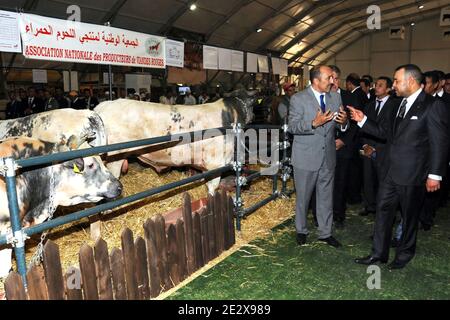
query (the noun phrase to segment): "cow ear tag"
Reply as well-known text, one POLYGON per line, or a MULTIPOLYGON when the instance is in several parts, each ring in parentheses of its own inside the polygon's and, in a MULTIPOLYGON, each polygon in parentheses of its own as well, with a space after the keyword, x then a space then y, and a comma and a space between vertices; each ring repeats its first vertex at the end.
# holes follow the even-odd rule
POLYGON ((73 165, 73 169, 74 173, 81 174, 82 173, 75 163, 73 165))

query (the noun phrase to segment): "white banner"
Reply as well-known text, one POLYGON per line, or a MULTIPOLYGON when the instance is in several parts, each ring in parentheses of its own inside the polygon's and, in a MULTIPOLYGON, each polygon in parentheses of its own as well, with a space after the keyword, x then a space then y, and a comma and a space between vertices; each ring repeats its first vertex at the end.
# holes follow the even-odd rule
POLYGON ((222 70, 230 70, 232 69, 231 50, 229 49, 222 48, 218 48, 219 65, 219 69, 222 70))
POLYGON ((37 69, 32 69, 32 78, 33 83, 47 83, 47 70, 37 69))
POLYGON ((0 52, 22 52, 19 29, 19 23, 18 14, 16 13, 5 11, 0 10, 0 52))
POLYGON ((78 83, 78 75, 77 71, 71 71, 69 74, 69 71, 63 71, 63 77, 64 91, 67 92, 74 90, 78 91, 79 90, 78 83))
POLYGON ((165 57, 164 38, 111 27, 51 18, 29 14, 20 14, 19 23, 23 44, 23 53, 26 58, 32 59, 101 64, 121 65, 152 68, 165 68, 165 57))
POLYGON ((244 54, 242 51, 238 51, 232 50, 231 55, 231 70, 233 71, 244 72, 244 54))
MULTIPOLYGON (((109 73, 107 72, 103 72, 103 84, 109 85, 107 84, 109 84, 109 73)), ((111 73, 111 81, 113 85, 114 83, 114 73, 111 73)))
POLYGON ((183 68, 184 66, 184 42, 182 42, 166 39, 165 43, 166 55, 166 65, 171 66, 179 67, 183 68))
POLYGON ((218 49, 217 47, 203 46, 203 69, 210 69, 217 70, 218 68, 218 49))
POLYGON ((252 73, 256 73, 258 72, 257 67, 257 59, 258 55, 251 53, 247 53, 247 72, 252 73))
POLYGON ((279 59, 280 69, 280 75, 283 76, 288 76, 288 60, 284 59, 279 59))
POLYGON ((268 61, 267 56, 262 55, 258 55, 258 59, 257 57, 258 62, 259 72, 262 73, 268 73, 269 71, 268 61))
POLYGON ((272 67, 272 73, 275 75, 279 75, 280 73, 280 60, 277 58, 272 57, 271 59, 272 67))
POLYGON ((143 88, 145 92, 150 92, 151 90, 152 75, 134 74, 126 74, 125 77, 125 85, 126 89, 132 88, 135 89, 136 93, 140 93, 140 92, 143 88))

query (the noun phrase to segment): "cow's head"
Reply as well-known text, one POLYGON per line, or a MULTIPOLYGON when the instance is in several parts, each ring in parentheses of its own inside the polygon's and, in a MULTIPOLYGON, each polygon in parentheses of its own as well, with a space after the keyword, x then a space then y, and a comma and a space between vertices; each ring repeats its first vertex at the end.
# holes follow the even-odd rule
POLYGON ((244 89, 240 89, 234 91, 230 93, 224 93, 224 102, 227 107, 230 107, 237 111, 238 115, 238 122, 247 124, 251 122, 254 118, 253 107, 255 102, 257 98, 257 91, 248 91, 244 89))
POLYGON ((112 199, 118 197, 122 191, 122 185, 120 181, 112 175, 110 171, 105 167, 99 156, 80 158, 62 163, 53 167, 56 183, 56 200, 58 205, 66 206, 75 205, 80 203, 93 202, 97 202, 103 199, 112 199))

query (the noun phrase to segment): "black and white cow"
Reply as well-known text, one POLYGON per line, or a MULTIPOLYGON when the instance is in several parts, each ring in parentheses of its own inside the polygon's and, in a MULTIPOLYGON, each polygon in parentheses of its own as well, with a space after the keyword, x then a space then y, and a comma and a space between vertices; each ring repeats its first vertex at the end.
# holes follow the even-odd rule
MULTIPOLYGON (((252 107, 256 99, 256 91, 250 92, 239 90, 229 94, 224 98, 211 103, 196 105, 176 105, 170 106, 163 104, 121 99, 112 101, 106 101, 99 104, 94 110, 101 118, 105 126, 108 143, 111 144, 155 137, 229 126, 234 123, 248 124, 253 120, 253 114, 252 107)), ((139 154, 139 159, 155 168, 158 172, 169 167, 189 166, 204 171, 216 169, 232 162, 234 153, 234 139, 220 135, 212 138, 191 143, 187 145, 175 144, 168 148, 155 146, 147 148, 139 154), (186 152, 193 156, 182 157, 177 155, 186 154, 186 152)), ((114 161, 108 162, 107 166, 115 176, 119 177, 125 161, 124 157, 117 155, 131 150, 131 149, 111 153, 107 155, 114 161)), ((218 186, 220 181, 220 177, 207 182, 208 190, 211 195, 218 186)))
MULTIPOLYGON (((108 171, 99 157, 95 156, 77 159, 44 167, 32 168, 32 170, 24 170, 16 177, 18 203, 21 221, 25 227, 40 223, 46 220, 52 212, 48 212, 51 207, 77 205, 75 204, 97 202, 103 199, 111 199, 119 196, 122 191, 122 183, 108 171)), ((0 141, 0 158, 11 157, 17 159, 43 155, 61 151, 66 151, 79 145, 78 140, 75 136, 71 136, 62 145, 25 137, 17 137, 0 141)), ((0 183, 0 233, 5 234, 10 226, 10 217, 7 198, 5 180, 1 176, 0 183)), ((6 276, 11 268, 11 248, 0 250, 0 277, 6 276)))

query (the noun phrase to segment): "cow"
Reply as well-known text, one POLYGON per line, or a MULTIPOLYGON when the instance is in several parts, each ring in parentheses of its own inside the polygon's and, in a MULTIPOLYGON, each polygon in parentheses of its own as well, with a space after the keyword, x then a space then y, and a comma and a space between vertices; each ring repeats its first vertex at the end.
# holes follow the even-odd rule
POLYGON ((90 110, 76 110, 68 108, 64 108, 31 115, 21 118, 0 121, 0 140, 10 137, 21 136, 25 136, 43 140, 43 141, 62 144, 72 135, 78 138, 84 136, 88 133, 90 137, 88 140, 89 145, 94 146, 107 145, 105 130, 101 118, 94 112, 90 110))
MULTIPOLYGON (((105 126, 108 143, 111 144, 154 137, 229 126, 234 123, 249 124, 253 118, 252 107, 256 98, 256 92, 248 92, 244 90, 233 91, 225 97, 214 102, 200 105, 177 105, 169 106, 163 104, 122 99, 102 102, 94 110, 101 118, 105 126)), ((218 136, 207 140, 181 145, 170 143, 149 147, 140 150, 139 159, 145 163, 150 165, 158 172, 169 167, 189 166, 204 171, 215 169, 231 163, 234 155, 234 146, 232 137, 218 136), (183 157, 177 157, 187 145, 191 156, 183 157), (200 156, 191 157, 193 153, 197 155, 201 152, 200 156)), ((122 154, 136 149, 136 148, 108 153, 107 166, 116 178, 120 176, 126 155, 122 154)), ((207 182, 208 193, 213 194, 220 181, 220 177, 207 182)))
MULTIPOLYGON (((97 202, 103 199, 112 199, 118 197, 122 191, 122 183, 108 171, 99 157, 93 156, 64 162, 45 167, 41 166, 27 170, 22 170, 16 179, 18 201, 20 218, 23 227, 28 227, 45 221, 53 213, 49 210, 58 206, 70 206, 82 203, 90 203, 97 202)), ((11 157, 15 159, 33 157, 76 148, 82 143, 76 136, 72 135, 62 145, 28 137, 15 137, 0 141, 0 158, 11 157)), ((10 226, 10 217, 7 198, 5 181, 3 176, 0 181, 0 233, 5 234, 10 226)), ((6 276, 11 268, 11 248, 0 250, 0 277, 6 276)), ((89 147, 86 142, 79 147, 89 147)))

